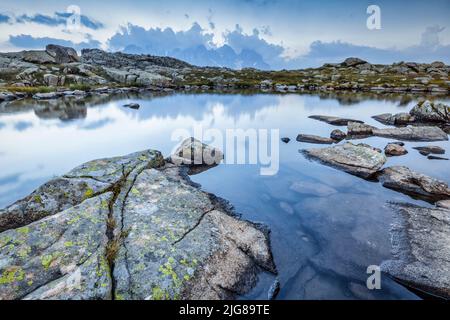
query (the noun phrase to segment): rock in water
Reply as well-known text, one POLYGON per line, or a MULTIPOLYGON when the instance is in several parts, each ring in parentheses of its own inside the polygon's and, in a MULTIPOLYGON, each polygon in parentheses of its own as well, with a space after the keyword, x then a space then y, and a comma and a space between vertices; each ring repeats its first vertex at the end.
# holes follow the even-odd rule
POLYGON ((381 123, 388 125, 405 125, 414 122, 415 118, 408 113, 401 113, 395 114, 393 115, 389 113, 385 113, 385 114, 376 115, 371 117, 381 123))
POLYGON ((244 293, 255 284, 259 270, 275 271, 268 242, 267 232, 258 226, 236 218, 212 196, 196 188, 185 176, 183 167, 165 164, 160 152, 149 150, 121 157, 91 161, 44 185, 29 196, 0 212, 2 220, 2 231, 0 235, 0 299, 217 299, 232 298, 234 294, 244 293))
POLYGON ((448 200, 442 200, 437 202, 436 205, 436 206, 441 208, 450 209, 450 199, 448 200))
POLYGON ((350 122, 348 123, 347 134, 349 136, 353 136, 357 137, 362 136, 369 136, 373 134, 373 131, 378 128, 365 124, 354 122, 350 122))
POLYGON ((137 110, 141 107, 140 106, 138 103, 128 103, 130 104, 126 104, 122 106, 124 107, 137 110))
POLYGON ((171 157, 171 162, 178 165, 182 164, 190 166, 213 166, 219 164, 223 159, 223 155, 222 151, 216 148, 207 145, 196 139, 192 137, 184 140, 171 157))
POLYGON ((408 152, 404 147, 394 143, 391 143, 387 144, 384 150, 386 155, 389 156, 399 156, 407 154, 408 152))
POLYGON ((287 137, 283 137, 282 139, 281 137, 281 141, 287 144, 288 143, 290 142, 290 138, 287 137))
POLYGON ((415 149, 419 151, 422 155, 437 154, 445 154, 445 149, 442 148, 438 146, 424 146, 422 147, 413 147, 413 149, 415 149))
POLYGON ((448 160, 450 159, 442 157, 431 155, 430 154, 427 158, 430 160, 448 160))
POLYGON ((409 195, 433 202, 443 199, 450 199, 450 190, 445 182, 436 179, 414 171, 404 166, 394 166, 383 169, 378 175, 378 177, 383 186, 409 195))
POLYGON ((355 145, 349 142, 344 144, 326 148, 302 150, 300 151, 308 158, 318 160, 326 165, 332 166, 349 173, 364 178, 368 178, 378 171, 386 161, 386 157, 375 149, 370 146, 363 144, 355 145))
POLYGON ((334 129, 330 134, 330 138, 337 141, 340 141, 346 138, 347 134, 339 129, 334 129))
POLYGON ((299 134, 296 139, 299 142, 311 143, 322 144, 332 144, 336 142, 336 141, 330 138, 322 137, 314 135, 303 134, 299 134))
POLYGON ((274 300, 277 296, 280 290, 280 283, 278 279, 276 279, 269 289, 268 294, 268 300, 274 300))
POLYGON ((437 122, 446 123, 450 122, 450 106, 446 105, 442 103, 435 103, 427 100, 417 104, 410 112, 411 115, 414 116, 417 121, 426 122, 437 122))
POLYGON ((332 125, 340 126, 344 126, 348 125, 349 122, 361 123, 365 123, 363 121, 345 118, 335 117, 335 116, 315 115, 310 115, 309 118, 325 122, 332 125))
POLYGON ((434 126, 406 126, 408 127, 392 128, 374 129, 372 133, 376 136, 410 141, 444 141, 448 140, 448 134, 438 127, 434 126))
POLYGON ((400 282, 408 286, 450 300, 450 210, 441 208, 425 208, 408 204, 392 204, 393 207, 397 214, 394 219, 394 223, 391 230, 392 254, 394 259, 384 262, 381 266, 382 270, 400 282))

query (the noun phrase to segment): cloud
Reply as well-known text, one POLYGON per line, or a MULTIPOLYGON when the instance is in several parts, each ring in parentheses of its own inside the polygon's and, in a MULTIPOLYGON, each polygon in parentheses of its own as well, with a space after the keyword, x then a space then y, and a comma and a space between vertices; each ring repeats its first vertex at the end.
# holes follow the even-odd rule
POLYGON ((440 45, 439 34, 440 33, 445 29, 445 27, 441 27, 438 25, 434 25, 436 26, 431 26, 427 27, 425 31, 422 35, 421 37, 421 41, 420 45, 424 47, 436 47, 440 45))
POLYGON ((265 69, 270 69, 270 62, 279 59, 283 49, 281 46, 273 45, 260 38, 258 29, 254 29, 252 34, 248 35, 244 33, 241 27, 237 25, 235 30, 224 34, 225 45, 219 48, 213 41, 213 34, 205 31, 198 23, 194 23, 191 28, 185 31, 175 31, 170 28, 163 29, 159 28, 154 28, 146 29, 139 26, 129 24, 127 27, 123 27, 113 36, 108 41, 109 48, 114 51, 123 51, 129 53, 144 53, 156 55, 166 55, 181 59, 193 64, 203 66, 221 66, 235 68, 251 67, 265 69))
MULTIPOLYGON (((80 24, 84 26, 91 29, 96 30, 104 28, 104 24, 98 21, 92 19, 84 15, 80 15, 80 24)), ((57 12, 54 14, 58 17, 63 18, 65 22, 67 18, 71 17, 72 13, 61 12, 57 12)))
POLYGON ((279 63, 281 59, 281 55, 283 54, 285 49, 281 45, 271 44, 269 43, 260 36, 260 32, 255 28, 251 34, 246 34, 240 26, 241 25, 236 25, 235 30, 224 33, 225 42, 237 52, 241 52, 244 50, 249 50, 254 51, 260 55, 261 55, 264 60, 265 61, 270 64, 275 63, 279 63))
POLYGON ((5 15, 0 13, 0 23, 9 23, 11 20, 9 16, 5 15))
POLYGON ((440 42, 439 35, 445 28, 438 26, 432 26, 426 28, 422 35, 420 44, 401 49, 392 48, 384 49, 373 47, 356 45, 349 43, 339 41, 327 42, 316 41, 311 44, 309 53, 301 57, 294 59, 287 63, 291 67, 299 66, 303 67, 318 66, 324 63, 341 62, 346 58, 351 56, 361 58, 372 63, 387 64, 402 61, 411 61, 429 63, 438 60, 442 61, 446 63, 450 63, 450 45, 445 45, 440 42))
MULTIPOLYGON (((17 23, 35 23, 50 26, 57 26, 66 24, 67 20, 73 13, 55 12, 53 16, 45 15, 39 13, 34 15, 23 14, 15 17, 4 14, 0 14, 0 23, 10 23, 14 21, 17 23)), ((89 28, 93 30, 97 30, 105 27, 104 26, 103 23, 92 19, 84 15, 80 15, 80 24, 85 27, 89 28)))
POLYGON ((48 37, 34 37, 30 35, 25 35, 21 35, 13 36, 9 36, 9 43, 15 46, 20 48, 33 49, 43 49, 46 45, 51 44, 55 44, 63 46, 71 47, 79 51, 84 48, 99 48, 101 44, 98 40, 93 40, 88 34, 87 40, 79 43, 75 43, 71 41, 67 40, 60 39, 48 37))
POLYGON ((123 50, 130 47, 139 48, 143 52, 159 55, 165 55, 169 52, 176 50, 183 50, 198 46, 212 47, 213 34, 205 33, 204 31, 198 23, 194 23, 191 28, 185 31, 179 31, 175 32, 172 28, 167 28, 163 29, 159 28, 154 28, 146 29, 142 27, 130 24, 126 27, 122 27, 119 31, 108 40, 108 44, 111 50, 123 50))

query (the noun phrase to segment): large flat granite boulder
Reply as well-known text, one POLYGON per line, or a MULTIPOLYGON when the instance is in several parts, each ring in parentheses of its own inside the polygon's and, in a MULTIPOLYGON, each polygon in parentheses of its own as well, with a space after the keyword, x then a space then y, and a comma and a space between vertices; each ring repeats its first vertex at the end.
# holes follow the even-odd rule
POLYGON ((302 153, 308 158, 322 162, 323 164, 331 166, 357 176, 364 178, 368 178, 374 174, 383 166, 386 161, 386 157, 377 150, 366 144, 360 144, 356 145, 349 142, 347 143, 330 147, 313 149, 301 150, 302 153))
POLYGON ((166 163, 158 151, 148 150, 125 156, 91 161, 76 168, 68 173, 45 184, 28 196, 0 212, 1 229, 0 236, 0 299, 228 299, 245 293, 254 286, 261 271, 276 272, 270 249, 267 229, 237 218, 219 199, 198 189, 186 176, 184 167, 166 163))

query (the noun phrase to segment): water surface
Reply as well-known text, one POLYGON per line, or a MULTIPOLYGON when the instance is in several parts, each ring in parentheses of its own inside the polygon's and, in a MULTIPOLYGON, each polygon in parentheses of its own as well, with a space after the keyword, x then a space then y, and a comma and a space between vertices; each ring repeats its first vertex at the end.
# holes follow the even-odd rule
MULTIPOLYGON (((376 114, 410 111, 416 100, 410 97, 375 99, 358 95, 328 96, 289 94, 177 94, 164 96, 145 95, 135 96, 98 97, 86 100, 58 100, 46 102, 20 101, 0 105, 0 207, 4 207, 26 195, 44 182, 92 159, 122 155, 149 148, 160 150, 167 157, 177 143, 170 139, 174 130, 182 128, 190 130, 197 125, 222 130, 235 128, 250 129, 279 129, 281 137, 288 136, 293 140, 288 144, 280 143, 280 169, 275 176, 261 176, 259 165, 221 165, 192 177, 204 189, 230 201, 244 218, 265 224, 271 228, 271 242, 281 285, 279 299, 416 299, 416 295, 383 275, 381 290, 370 291, 365 286, 367 266, 379 264, 390 257, 389 227, 393 214, 386 204, 387 201, 404 201, 425 205, 429 204, 384 188, 380 184, 366 181, 343 172, 307 160, 299 153, 298 149, 319 146, 295 142, 298 132, 327 136, 335 127, 306 117, 313 114, 319 114, 355 118, 379 127, 383 126, 369 117, 376 114), (123 104, 137 101, 142 107, 138 110, 126 109, 123 104)), ((407 142, 408 155, 390 158, 386 165, 400 164, 450 183, 450 166, 448 161, 430 161, 411 147, 432 144, 450 150, 450 142, 424 143, 407 142)), ((275 277, 263 273, 258 284, 245 298, 266 298, 268 288, 275 277)), ((363 141, 382 149, 390 139, 370 138, 363 141)))

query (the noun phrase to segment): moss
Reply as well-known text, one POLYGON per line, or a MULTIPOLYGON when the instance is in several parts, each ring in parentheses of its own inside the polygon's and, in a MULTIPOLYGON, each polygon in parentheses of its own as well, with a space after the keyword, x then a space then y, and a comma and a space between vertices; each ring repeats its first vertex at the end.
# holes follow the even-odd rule
POLYGON ((22 281, 24 278, 24 272, 21 267, 13 266, 3 272, 0 278, 0 285, 10 284, 17 281, 22 281))
POLYGON ((41 263, 45 270, 47 270, 50 266, 54 259, 54 256, 51 254, 47 255, 45 255, 41 257, 41 263))
POLYGON ((46 93, 53 92, 55 88, 45 86, 31 87, 22 87, 9 86, 5 87, 1 87, 0 89, 1 91, 20 92, 30 94, 30 95, 38 93, 46 93))
POLYGON ((18 253, 19 257, 23 259, 27 258, 29 254, 31 251, 31 247, 27 246, 25 246, 20 249, 19 249, 18 253))
POLYGON ((92 188, 88 188, 85 192, 83 198, 86 199, 91 198, 94 194, 94 190, 92 188))
POLYGON ((27 226, 19 228, 17 230, 18 233, 25 235, 29 233, 29 227, 27 226))
POLYGON ((65 247, 70 247, 74 246, 74 243, 71 241, 68 241, 64 242, 64 244, 65 247))
POLYGON ((166 300, 170 298, 170 295, 164 290, 159 287, 153 287, 152 290, 152 298, 155 300, 166 300))
POLYGON ((10 242, 11 242, 12 238, 9 236, 4 236, 0 238, 0 248, 4 247, 5 246, 10 242))
POLYGON ((125 300, 124 296, 120 294, 116 293, 118 294, 115 294, 115 300, 125 300))
POLYGON ((40 195, 35 195, 34 197, 34 201, 39 204, 42 204, 42 199, 40 195))
POLYGON ((78 215, 74 217, 67 222, 68 225, 71 225, 79 221, 79 220, 82 218, 78 215))

